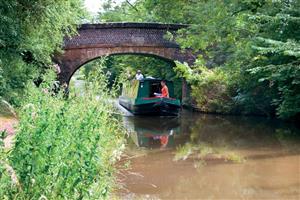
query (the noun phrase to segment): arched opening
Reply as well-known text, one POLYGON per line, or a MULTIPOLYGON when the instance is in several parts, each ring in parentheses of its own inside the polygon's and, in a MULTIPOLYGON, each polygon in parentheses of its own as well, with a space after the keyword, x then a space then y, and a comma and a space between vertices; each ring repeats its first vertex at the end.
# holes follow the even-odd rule
POLYGON ((176 98, 181 99, 182 93, 182 80, 176 76, 176 74, 173 69, 175 65, 174 61, 163 57, 151 54, 139 53, 118 53, 107 56, 106 58, 100 57, 96 57, 83 63, 82 65, 78 66, 74 72, 71 76, 70 87, 77 87, 78 91, 76 92, 80 92, 80 88, 84 79, 88 78, 89 74, 94 70, 100 67, 104 70, 103 71, 107 76, 108 86, 111 87, 116 79, 117 78, 125 73, 125 76, 130 80, 134 79, 137 70, 141 70, 142 74, 146 77, 162 78, 168 80, 173 81, 174 85, 174 93, 176 94, 176 98))
POLYGON ((96 54, 92 56, 82 59, 79 62, 75 62, 71 68, 72 68, 72 71, 71 71, 69 76, 66 81, 68 83, 71 79, 72 76, 82 67, 96 60, 100 59, 104 57, 108 58, 109 61, 110 59, 110 58, 126 56, 138 57, 143 58, 153 58, 153 60, 161 61, 163 63, 168 63, 173 68, 175 65, 174 60, 171 58, 156 54, 151 52, 152 53, 144 52, 130 52, 124 51, 126 52, 116 52, 108 54, 96 54))

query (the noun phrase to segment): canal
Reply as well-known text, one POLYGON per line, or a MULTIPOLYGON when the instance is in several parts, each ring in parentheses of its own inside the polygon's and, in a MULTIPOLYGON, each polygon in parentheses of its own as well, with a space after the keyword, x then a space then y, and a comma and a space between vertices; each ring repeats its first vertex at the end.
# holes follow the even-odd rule
MULTIPOLYGON (((185 110, 177 117, 150 117, 133 116, 123 110, 121 122, 127 130, 127 147, 123 157, 118 164, 118 173, 117 178, 119 187, 114 194, 121 199, 300 199, 300 129, 295 125, 277 120, 258 117, 212 115, 197 113, 185 110)), ((12 117, 0 116, 1 127, 9 131, 9 136, 5 142, 6 147, 11 146, 10 138, 13 133, 13 125, 17 123, 16 119, 12 117)))
POLYGON ((294 125, 275 120, 258 117, 226 116, 201 114, 183 110, 180 117, 149 117, 123 116, 123 123, 129 133, 125 155, 120 163, 120 172, 118 176, 120 187, 116 193, 122 199, 261 199, 265 198, 272 199, 300 199, 300 130, 294 125))

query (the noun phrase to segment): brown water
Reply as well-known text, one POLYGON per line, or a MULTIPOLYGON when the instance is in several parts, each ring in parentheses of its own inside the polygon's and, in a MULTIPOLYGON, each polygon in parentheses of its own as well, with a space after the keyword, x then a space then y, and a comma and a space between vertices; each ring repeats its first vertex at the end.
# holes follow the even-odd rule
POLYGON ((122 186, 116 194, 122 199, 300 199, 300 130, 292 125, 259 117, 242 117, 206 115, 184 111, 180 118, 144 117, 124 117, 124 124, 127 128, 131 132, 126 153, 122 163, 130 162, 128 169, 122 170, 118 177, 122 186))

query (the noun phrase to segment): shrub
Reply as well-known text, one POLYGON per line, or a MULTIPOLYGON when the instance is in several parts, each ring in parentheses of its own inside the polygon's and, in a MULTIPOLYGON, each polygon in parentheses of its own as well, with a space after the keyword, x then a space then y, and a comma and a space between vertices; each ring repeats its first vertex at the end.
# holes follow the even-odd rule
POLYGON ((202 65, 196 64, 193 69, 186 65, 178 62, 177 61, 175 71, 182 76, 186 78, 186 79, 191 85, 191 95, 193 99, 196 103, 196 107, 201 111, 206 112, 227 113, 231 112, 233 104, 234 103, 231 97, 230 91, 229 78, 227 74, 223 72, 220 68, 209 69, 202 65))
MULTIPOLYGON (((46 81, 39 89, 32 85, 27 88, 27 97, 24 101, 19 113, 20 119, 14 146, 7 160, 15 171, 20 183, 20 188, 3 190, 4 186, 8 187, 6 176, 0 178, 0 190, 2 197, 10 199, 100 199, 108 197, 114 182, 114 169, 113 165, 120 155, 123 145, 123 129, 119 124, 117 118, 113 113, 114 109, 112 105, 108 103, 109 93, 108 95, 106 84, 102 82, 103 78, 103 73, 99 75, 95 76, 88 82, 90 84, 84 96, 70 97, 66 100, 63 94, 53 95, 50 88, 52 82, 46 81), (101 97, 99 100, 95 100, 97 95, 101 97)), ((43 80, 51 80, 48 75, 43 80)))

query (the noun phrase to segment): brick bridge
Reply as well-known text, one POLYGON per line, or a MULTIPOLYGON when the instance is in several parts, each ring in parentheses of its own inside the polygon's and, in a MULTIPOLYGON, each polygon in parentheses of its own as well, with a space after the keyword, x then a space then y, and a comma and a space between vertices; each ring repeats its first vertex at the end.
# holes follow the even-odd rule
MULTIPOLYGON (((76 36, 64 40, 64 47, 63 45, 64 52, 63 54, 55 58, 56 62, 60 65, 61 71, 59 75, 59 79, 61 83, 68 83, 76 70, 86 63, 97 58, 104 56, 120 54, 140 54, 149 55, 171 61, 177 60, 182 62, 186 62, 192 64, 196 57, 189 51, 181 52, 179 45, 172 41, 165 39, 165 34, 168 32, 174 33, 178 30, 185 27, 184 25, 174 24, 144 23, 103 23, 101 24, 85 24, 81 25, 76 36)), ((186 84, 183 84, 183 97, 186 97, 186 84)))

